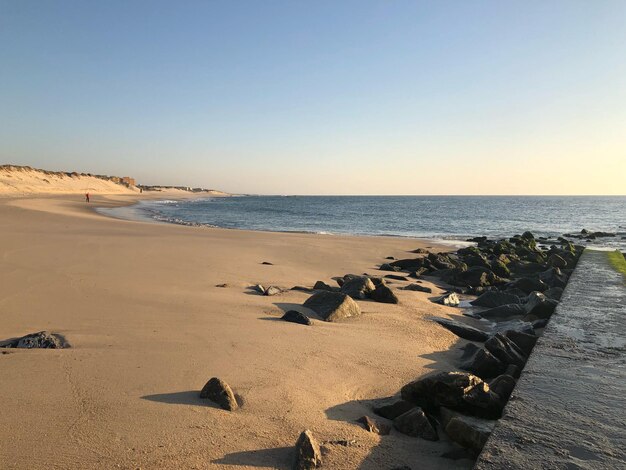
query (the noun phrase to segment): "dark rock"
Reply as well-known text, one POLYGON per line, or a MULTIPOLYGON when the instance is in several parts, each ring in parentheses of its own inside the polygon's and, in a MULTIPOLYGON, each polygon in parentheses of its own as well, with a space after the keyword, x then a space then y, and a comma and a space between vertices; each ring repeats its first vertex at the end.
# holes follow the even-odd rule
POLYGON ((490 389, 499 396, 502 400, 506 402, 509 398, 516 384, 515 380, 512 376, 508 375, 499 375, 499 376, 490 381, 489 384, 490 389))
POLYGON ((560 300, 564 290, 560 287, 551 287, 543 293, 547 298, 554 300, 560 300))
POLYGON ((450 439, 460 445, 470 450, 474 456, 480 453, 492 431, 495 425, 494 421, 485 420, 460 414, 446 408, 442 408, 442 427, 450 439))
POLYGON ((352 298, 342 293, 322 291, 318 291, 305 301, 303 306, 312 310, 320 316, 324 321, 333 322, 341 319, 360 315, 361 311, 358 305, 352 298))
POLYGON ((461 360, 465 360, 474 356, 480 349, 478 346, 473 343, 467 343, 466 345, 460 348, 463 352, 461 356, 461 360))
POLYGON ((490 418, 496 418, 501 415, 502 403, 497 394, 491 392, 487 384, 477 376, 468 373, 458 372, 440 372, 407 384, 401 390, 402 398, 426 410, 437 411, 439 407, 443 406, 474 415, 490 418))
POLYGON ((399 275, 395 275, 391 274, 392 275, 385 275, 384 277, 388 279, 398 280, 403 281, 407 281, 408 279, 407 277, 399 275))
POLYGON ((214 287, 221 288, 227 288, 228 286, 227 282, 222 284, 218 284, 214 287))
POLYGON ((431 266, 430 262, 427 258, 421 257, 422 258, 406 259, 398 260, 388 263, 393 267, 400 268, 398 269, 416 270, 420 268, 425 267, 431 266))
POLYGON ((310 430, 305 430, 300 435, 295 446, 296 456, 293 468, 295 470, 309 470, 321 466, 322 462, 322 457, 319 445, 315 438, 313 436, 310 430))
POLYGON ((521 236, 521 238, 528 240, 534 240, 535 238, 535 236, 529 231, 525 231, 521 236))
POLYGON ((304 314, 300 312, 294 310, 290 310, 285 313, 282 317, 283 320, 290 322, 306 325, 311 325, 312 321, 304 314))
POLYGON ((409 274, 409 276, 417 279, 421 278, 423 274, 427 272, 429 270, 426 268, 419 268, 419 269, 411 271, 409 274))
POLYGON ((233 392, 228 384, 222 380, 216 377, 213 377, 206 383, 200 393, 200 398, 209 400, 217 404, 222 408, 229 411, 233 411, 238 408, 238 404, 233 392))
POLYGON ((521 332, 513 330, 508 330, 503 334, 516 344, 523 353, 527 356, 529 356, 537 341, 538 337, 535 335, 528 334, 521 332))
POLYGON ((497 321, 493 327, 494 332, 498 332, 503 333, 509 330, 513 330, 528 334, 533 335, 535 334, 532 323, 518 319, 511 319, 513 320, 497 321))
POLYGON ((476 328, 454 320, 438 317, 433 317, 431 319, 458 336, 464 339, 472 341, 484 342, 489 338, 488 334, 476 328))
POLYGON ((411 251, 412 253, 421 254, 429 254, 429 251, 425 249, 421 248, 417 248, 417 249, 411 251))
POLYGON ((341 292, 348 295, 354 299, 365 299, 374 291, 375 287, 371 280, 367 277, 356 277, 348 278, 344 277, 345 282, 341 287, 341 292))
POLYGON ((558 268, 551 268, 538 274, 538 278, 550 287, 556 287, 565 288, 568 280, 568 276, 562 271, 558 268))
POLYGON ((520 289, 516 288, 507 288, 501 292, 519 297, 521 302, 523 303, 528 294, 520 289))
POLYGON ((493 259, 488 265, 494 274, 502 278, 507 278, 511 276, 511 272, 505 263, 497 259, 493 259))
POLYGON ((374 413, 378 415, 387 419, 392 420, 404 413, 415 407, 414 404, 404 400, 398 400, 392 403, 373 408, 374 413))
POLYGON ((453 292, 451 293, 445 294, 434 299, 433 298, 433 302, 444 305, 449 306, 458 306, 460 302, 460 300, 457 294, 453 292))
POLYGON ((507 337, 499 333, 498 333, 485 342, 485 348, 494 356, 506 365, 513 364, 521 368, 523 368, 526 362, 527 358, 521 349, 512 341, 507 337))
POLYGON ((462 367, 463 369, 473 373, 484 379, 495 377, 503 373, 506 369, 506 365, 488 351, 484 349, 480 349, 476 354, 472 360, 462 367))
POLYGON ((391 256, 389 256, 384 259, 391 260, 395 260, 395 257, 391 256))
POLYGON ((544 318, 549 318, 552 314, 558 304, 557 300, 549 299, 543 294, 538 292, 532 292, 529 296, 524 308, 527 315, 533 315, 533 319, 544 318))
POLYGON ((490 307, 488 308, 498 307, 503 305, 514 304, 521 304, 521 299, 517 295, 505 293, 506 292, 496 291, 490 290, 485 292, 476 299, 470 302, 473 306, 490 307))
POLYGON ((479 266, 473 266, 465 271, 457 272, 455 273, 454 278, 447 281, 454 285, 470 287, 484 287, 501 283, 504 281, 494 274, 490 269, 479 266))
POLYGON ((549 266, 559 268, 563 268, 567 267, 567 261, 561 256, 555 253, 551 255, 550 255, 548 259, 548 262, 549 266))
POLYGON ((547 325, 549 321, 548 317, 544 319, 539 319, 532 322, 532 328, 535 329, 545 328, 547 325))
POLYGON ((264 285, 258 284, 254 286, 253 289, 262 295, 266 294, 265 293, 265 287, 263 286, 264 285))
POLYGON ((265 265, 273 265, 273 263, 265 261, 264 261, 260 264, 265 265))
POLYGON ((371 299, 377 302, 386 303, 397 304, 399 301, 397 297, 389 287, 383 284, 377 286, 375 290, 369 295, 371 299))
POLYGON ((414 437, 420 437, 426 440, 435 441, 439 441, 438 433, 429 420, 421 408, 416 407, 412 409, 394 419, 393 424, 398 431, 404 434, 414 437))
POLYGON ((501 319, 508 318, 516 316, 521 316, 526 314, 525 308, 520 304, 509 304, 496 307, 478 313, 482 318, 491 319, 501 319))
POLYGON ((24 336, 3 341, 0 341, 0 348, 38 349, 60 349, 69 347, 69 345, 61 335, 44 331, 30 334, 24 336))
POLYGON ((508 365, 503 375, 507 375, 513 377, 516 379, 520 378, 521 373, 521 369, 518 367, 514 365, 510 364, 511 365, 508 365))
POLYGON ((390 427, 383 423, 379 423, 367 416, 363 416, 356 421, 363 424, 365 429, 370 432, 381 435, 388 435, 390 431, 390 427))
POLYGON ((534 291, 543 292, 548 289, 548 285, 544 282, 536 278, 524 277, 512 282, 508 287, 517 288, 528 294, 534 291))
POLYGON ((411 284, 404 287, 404 290, 419 291, 419 292, 432 293, 432 289, 428 287, 421 286, 420 284, 414 284, 411 284))
POLYGON ((314 290, 318 290, 333 291, 334 289, 333 287, 327 284, 322 281, 317 281, 313 287, 314 290))
POLYGON ((383 271, 387 271, 396 272, 400 271, 402 269, 400 267, 392 266, 392 265, 388 263, 385 263, 380 265, 379 270, 383 271))

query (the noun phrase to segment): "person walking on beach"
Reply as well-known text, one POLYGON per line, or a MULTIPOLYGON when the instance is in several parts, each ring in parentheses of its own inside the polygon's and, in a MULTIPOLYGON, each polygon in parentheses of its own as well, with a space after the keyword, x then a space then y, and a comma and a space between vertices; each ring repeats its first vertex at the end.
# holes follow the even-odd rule
POLYGON ((85 195, 86 202, 89 203, 90 201, 90 196, 88 192, 85 195))

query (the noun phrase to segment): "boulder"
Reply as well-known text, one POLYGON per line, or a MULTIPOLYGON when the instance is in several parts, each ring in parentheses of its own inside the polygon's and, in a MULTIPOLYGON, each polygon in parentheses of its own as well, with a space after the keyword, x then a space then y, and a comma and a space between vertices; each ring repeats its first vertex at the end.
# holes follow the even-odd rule
POLYGON ((460 302, 459 295, 453 292, 452 293, 448 293, 433 299, 433 302, 448 306, 458 306, 460 302))
POLYGON ((422 285, 414 283, 404 287, 404 290, 416 291, 428 293, 432 293, 432 289, 428 287, 420 286, 422 285))
POLYGON ((330 322, 341 320, 341 319, 360 315, 361 311, 357 303, 350 297, 342 293, 337 292, 319 291, 310 297, 304 302, 303 306, 312 310, 324 320, 330 322))
POLYGON ((383 423, 379 423, 367 416, 363 416, 356 421, 361 423, 367 431, 377 434, 382 435, 388 435, 390 431, 390 427, 383 423))
POLYGON ((506 365, 512 364, 517 366, 521 369, 523 368, 526 362, 527 358, 521 349, 512 341, 507 337, 499 333, 497 333, 485 342, 485 348, 494 356, 506 365))
POLYGON ((373 292, 371 292, 370 297, 373 301, 384 303, 397 304, 399 301, 397 297, 389 287, 384 284, 379 284, 381 285, 377 286, 373 292))
POLYGON ((461 414, 455 413, 445 421, 444 431, 449 438, 461 446, 470 450, 474 455, 478 455, 481 451, 495 426, 495 422, 493 421, 467 416, 461 414))
POLYGON ((552 267, 560 268, 564 268, 567 267, 567 261, 561 256, 555 253, 551 255, 550 255, 548 259, 548 265, 552 267))
POLYGON ((522 316, 526 314, 524 306, 520 304, 507 304, 492 308, 478 313, 483 318, 495 320, 508 318, 516 316, 522 316))
POLYGON ((529 294, 534 291, 542 292, 548 289, 548 285, 539 279, 535 278, 527 277, 523 277, 512 282, 508 287, 520 289, 527 294, 529 294))
POLYGON ((486 307, 491 308, 509 304, 521 304, 521 299, 516 295, 494 290, 490 290, 482 294, 476 299, 470 302, 474 306, 486 307))
POLYGON ((516 384, 515 380, 512 376, 508 375, 500 375, 495 378, 489 382, 489 386, 491 390, 500 396, 501 399, 506 402, 509 398, 516 384))
POLYGON ((313 287, 314 290, 321 290, 330 291, 334 291, 334 288, 331 286, 322 281, 317 281, 313 287))
POLYGON ((348 295, 354 299, 364 299, 368 297, 370 293, 374 291, 375 287, 371 280, 367 277, 344 277, 344 283, 341 287, 341 292, 348 295))
POLYGON ((69 347, 62 336, 46 331, 39 331, 41 332, 34 333, 4 341, 0 341, 0 348, 38 349, 42 348, 45 349, 59 349, 69 347))
POLYGON ((300 435, 296 443, 295 448, 296 453, 295 462, 293 468, 295 470, 309 470, 318 467, 322 464, 322 457, 319 445, 315 438, 313 436, 310 430, 305 430, 300 435))
POLYGON ((393 422, 394 427, 401 433, 414 437, 420 437, 426 440, 435 441, 439 441, 438 433, 422 409, 417 406, 394 419, 393 422))
POLYGON ((517 345, 520 350, 528 357, 532 351, 538 339, 537 335, 531 334, 533 335, 514 330, 507 330, 504 335, 517 345))
POLYGON ((283 320, 290 322, 306 325, 311 325, 312 321, 304 314, 300 312, 294 310, 290 310, 285 313, 282 317, 283 320))
POLYGON ((404 413, 415 407, 414 404, 404 400, 398 400, 388 404, 373 408, 374 413, 378 415, 387 419, 392 420, 404 413))
POLYGON ((480 349, 471 360, 462 367, 463 369, 473 373, 482 378, 487 379, 495 377, 506 371, 506 365, 492 354, 485 349, 480 349))
POLYGON ((488 339, 489 335, 483 331, 455 320, 439 317, 434 317, 430 319, 439 324, 461 338, 473 341, 483 342, 488 339))
POLYGON ((232 390, 228 384, 222 380, 216 377, 213 377, 206 383, 200 393, 200 398, 209 400, 219 405, 223 409, 230 411, 236 410, 239 406, 232 390))
POLYGON ((542 319, 534 320, 532 323, 532 328, 534 329, 538 329, 545 328, 547 325, 549 321, 548 317, 544 319, 542 319))
POLYGON ((390 263, 389 262, 390 266, 395 267, 399 269, 416 270, 420 268, 425 267, 425 265, 430 265, 430 261, 423 257, 419 258, 397 260, 390 263))
POLYGON ((252 288, 262 295, 266 294, 265 293, 265 287, 259 283, 252 288))
POLYGON ((503 278, 507 278, 511 276, 511 272, 505 263, 497 259, 495 259, 489 262, 488 266, 495 275, 503 278))
POLYGON ((474 415, 490 418, 496 418, 501 415, 502 403, 498 395, 490 391, 488 384, 478 377, 472 374, 461 372, 439 372, 405 385, 401 390, 401 397, 427 411, 436 411, 443 406, 474 415))
POLYGON ((396 272, 400 271, 402 269, 400 267, 392 266, 392 265, 388 263, 385 263, 380 265, 379 270, 383 271, 387 271, 396 272))
POLYGON ((533 319, 544 318, 549 318, 552 314, 558 304, 557 300, 550 299, 540 292, 532 292, 528 297, 526 304, 524 306, 525 313, 528 315, 533 315, 533 319))
POLYGON ((552 287, 542 293, 546 296, 546 297, 553 300, 557 300, 557 301, 561 299, 564 289, 560 287, 552 287))

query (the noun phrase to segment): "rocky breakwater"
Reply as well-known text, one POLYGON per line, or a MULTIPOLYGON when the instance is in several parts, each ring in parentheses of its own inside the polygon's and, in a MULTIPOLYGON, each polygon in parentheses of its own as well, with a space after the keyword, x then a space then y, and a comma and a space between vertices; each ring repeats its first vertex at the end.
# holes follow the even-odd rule
POLYGON ((421 250, 416 257, 384 263, 379 269, 418 278, 427 277, 448 292, 431 300, 450 307, 463 314, 457 319, 434 317, 433 321, 465 340, 458 370, 438 372, 403 386, 399 398, 374 408, 374 413, 392 421, 397 431, 434 441, 443 433, 475 457, 479 454, 504 409, 537 340, 555 309, 571 274, 584 248, 563 239, 549 246, 539 242, 530 231, 507 239, 493 240, 481 237, 472 240, 476 245, 448 253, 432 253, 421 250), (473 326, 462 319, 472 316, 473 326), (464 304, 471 307, 470 311, 458 306, 464 304))

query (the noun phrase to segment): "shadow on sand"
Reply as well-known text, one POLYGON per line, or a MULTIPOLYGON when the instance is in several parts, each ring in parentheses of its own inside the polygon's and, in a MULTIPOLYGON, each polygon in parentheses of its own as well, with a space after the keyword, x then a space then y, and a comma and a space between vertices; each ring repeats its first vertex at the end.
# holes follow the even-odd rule
MULTIPOLYGON (((450 440, 439 427, 438 431, 440 439, 437 443, 404 435, 393 429, 393 422, 377 415, 373 412, 373 408, 396 400, 401 397, 397 394, 391 397, 382 397, 378 399, 362 400, 354 400, 328 408, 325 412, 328 419, 350 423, 358 427, 362 427, 356 420, 366 415, 378 422, 389 425, 392 429, 388 436, 380 436, 380 443, 372 449, 359 466, 359 470, 370 470, 400 468, 404 466, 412 469, 448 466, 448 468, 470 469, 474 463, 473 457, 465 450, 450 440)), ((438 371, 459 370, 463 349, 470 342, 463 340, 459 340, 448 350, 425 354, 419 357, 433 361, 425 367, 434 372, 438 371)))
POLYGON ((192 390, 186 391, 159 394, 147 395, 140 397, 143 399, 156 402, 169 404, 188 405, 193 405, 205 407, 220 408, 218 405, 208 400, 199 398, 199 390, 192 390))
POLYGON ((259 467, 264 467, 280 469, 291 469, 294 457, 294 451, 293 447, 278 447, 280 448, 263 449, 230 453, 219 459, 214 460, 210 463, 217 464, 238 466, 259 467))

